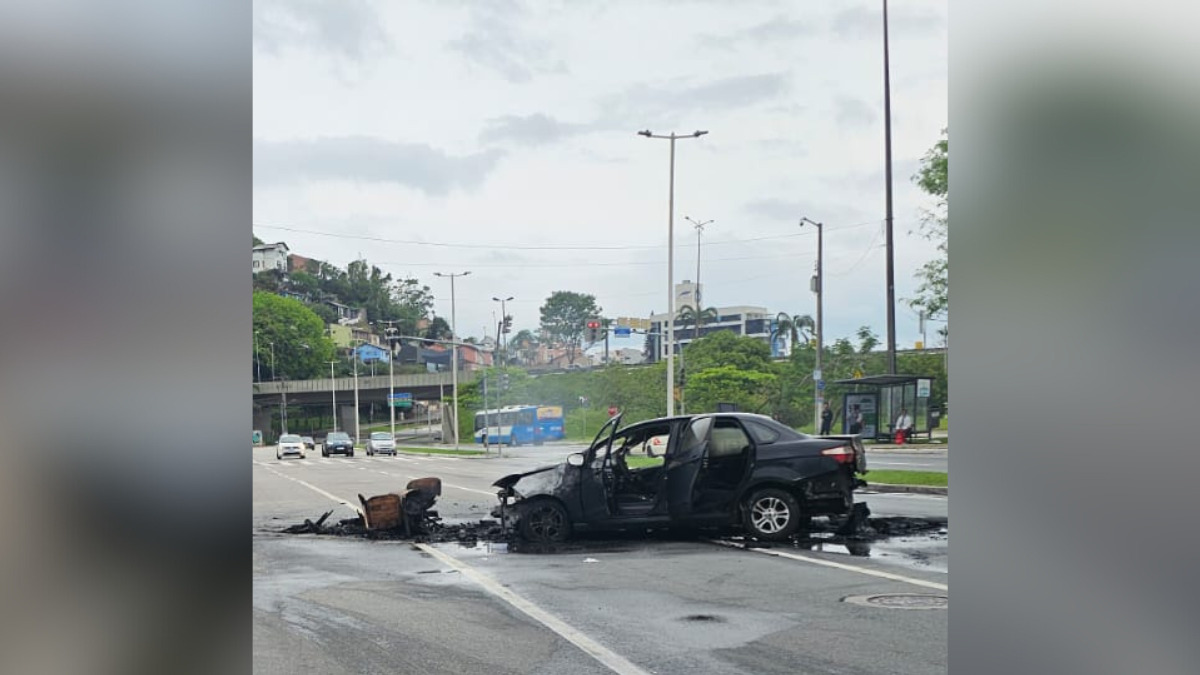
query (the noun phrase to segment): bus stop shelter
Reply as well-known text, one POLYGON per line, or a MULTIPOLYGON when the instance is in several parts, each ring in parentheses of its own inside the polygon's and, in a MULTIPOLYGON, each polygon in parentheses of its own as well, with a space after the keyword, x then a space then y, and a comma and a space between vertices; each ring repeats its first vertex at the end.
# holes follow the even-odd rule
POLYGON ((850 391, 843 394, 841 417, 843 433, 849 433, 849 424, 856 406, 863 414, 864 424, 861 433, 863 437, 885 442, 894 438, 895 424, 902 408, 907 410, 914 420, 914 436, 923 434, 930 438, 932 429, 940 426, 940 411, 928 406, 933 377, 923 375, 883 374, 833 381, 832 384, 850 387, 850 391))

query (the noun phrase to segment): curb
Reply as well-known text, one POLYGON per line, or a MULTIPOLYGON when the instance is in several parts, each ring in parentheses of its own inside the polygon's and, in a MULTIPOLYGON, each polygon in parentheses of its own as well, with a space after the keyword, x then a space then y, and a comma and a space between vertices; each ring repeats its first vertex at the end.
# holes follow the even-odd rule
POLYGON ((875 483, 868 483, 867 487, 862 490, 867 493, 907 493, 926 494, 948 496, 948 487, 934 486, 908 485, 885 484, 875 483))
POLYGON ((944 445, 940 446, 923 445, 919 446, 901 446, 887 445, 879 446, 869 445, 864 447, 868 453, 875 452, 883 453, 924 454, 930 454, 948 451, 948 446, 944 445))

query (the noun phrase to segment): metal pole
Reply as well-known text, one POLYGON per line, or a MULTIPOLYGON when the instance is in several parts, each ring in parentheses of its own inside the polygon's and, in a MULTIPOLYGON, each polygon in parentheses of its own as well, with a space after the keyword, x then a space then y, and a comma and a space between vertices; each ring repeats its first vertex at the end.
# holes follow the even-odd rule
MULTIPOLYGON (((455 343, 452 347, 452 378, 453 432, 455 448, 458 449, 460 441, 459 426, 457 417, 458 411, 458 356, 459 346, 455 343)), ((455 277, 469 275, 471 271, 465 271, 461 273, 446 273, 434 272, 435 276, 442 277, 449 277, 451 281, 452 316, 451 327, 455 340, 457 340, 456 319, 455 277)))
POLYGON ((819 388, 818 382, 824 379, 822 366, 823 348, 823 223, 812 220, 806 217, 802 217, 800 223, 801 228, 806 222, 815 226, 818 232, 818 251, 816 264, 815 287, 817 309, 816 328, 816 357, 814 371, 815 409, 814 422, 814 428, 819 433, 823 402, 823 390, 819 388))
POLYGON ((670 139, 670 154, 668 236, 668 309, 666 338, 667 356, 667 373, 666 377, 667 399, 667 416, 674 416, 674 333, 675 309, 673 279, 673 225, 675 150, 675 141, 680 138, 693 137, 699 137, 709 132, 697 130, 691 134, 678 135, 673 132, 668 135, 656 135, 648 130, 636 132, 648 138, 670 139))
POLYGON ((394 350, 394 343, 392 340, 392 334, 393 327, 389 325, 388 332, 389 356, 389 392, 388 403, 390 418, 390 432, 394 444, 395 440, 395 427, 394 372, 394 361, 395 357, 394 350))
POLYGON ((258 337, 260 332, 256 330, 254 333, 254 348, 256 372, 256 382, 261 382, 261 360, 258 337))
POLYGON ((675 302, 673 286, 673 211, 674 187, 675 137, 673 132, 670 137, 670 173, 669 196, 668 241, 668 315, 667 345, 668 349, 667 374, 667 417, 674 416, 674 335, 673 326, 675 318, 675 302))
POLYGON ((336 388, 335 367, 336 361, 330 361, 331 371, 332 412, 333 420, 333 430, 335 433, 338 429, 337 424, 336 388))
POLYGON ((895 295, 894 266, 893 229, 892 156, 890 100, 890 78, 887 7, 887 0, 883 0, 883 22, 884 88, 886 203, 887 295, 887 320, 888 342, 887 357, 889 373, 896 374, 895 295))
POLYGON ((355 429, 354 440, 355 446, 360 441, 360 426, 359 391, 357 367, 359 356, 356 348, 353 353, 354 398, 355 414, 355 429))

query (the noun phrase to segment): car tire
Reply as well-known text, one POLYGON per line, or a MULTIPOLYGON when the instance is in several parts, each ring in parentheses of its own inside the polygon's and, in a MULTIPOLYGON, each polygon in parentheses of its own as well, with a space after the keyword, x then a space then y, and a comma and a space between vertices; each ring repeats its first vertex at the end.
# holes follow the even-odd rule
POLYGON ((797 499, 789 492, 776 488, 764 488, 754 492, 746 502, 744 512, 744 527, 754 538, 770 541, 784 540, 796 532, 804 519, 797 499))
POLYGON ((538 543, 560 543, 566 541, 570 536, 572 528, 570 518, 564 506, 555 499, 542 498, 533 500, 525 506, 518 528, 521 535, 527 541, 538 543))
POLYGON ((351 450, 346 453, 347 458, 348 457, 354 457, 354 453, 355 454, 353 450, 351 450))
POLYGON ((276 455, 277 461, 281 461, 282 459, 282 458, 281 454, 277 451, 276 455))

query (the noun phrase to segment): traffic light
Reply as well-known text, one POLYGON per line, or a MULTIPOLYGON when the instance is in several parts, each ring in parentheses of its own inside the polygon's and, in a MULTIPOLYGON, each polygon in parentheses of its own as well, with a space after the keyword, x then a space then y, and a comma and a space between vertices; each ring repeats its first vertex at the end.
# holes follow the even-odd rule
POLYGON ((510 386, 509 373, 501 373, 499 377, 499 381, 500 385, 502 391, 508 391, 510 386))
POLYGON ((512 315, 505 315, 503 322, 503 327, 502 332, 506 334, 511 333, 512 321, 512 315))
POLYGON ((586 336, 588 342, 597 342, 603 339, 603 330, 599 319, 589 319, 586 324, 587 331, 586 336))

